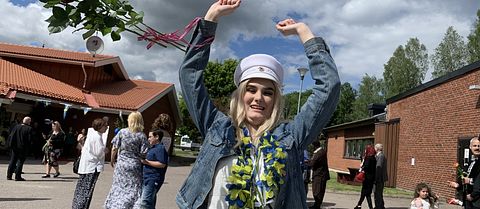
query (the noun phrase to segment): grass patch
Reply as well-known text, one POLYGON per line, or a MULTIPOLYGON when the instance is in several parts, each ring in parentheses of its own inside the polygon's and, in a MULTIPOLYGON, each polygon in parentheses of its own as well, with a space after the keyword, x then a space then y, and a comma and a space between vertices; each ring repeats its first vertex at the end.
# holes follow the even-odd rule
MULTIPOLYGON (((357 186, 358 185, 352 185, 342 184, 336 181, 337 177, 337 173, 335 172, 330 172, 330 176, 331 178, 327 183, 327 190, 335 192, 343 192, 360 193, 361 189, 361 185, 357 186)), ((413 197, 413 193, 407 191, 401 190, 394 188, 389 188, 385 187, 384 190, 384 196, 399 197, 413 197)))
POLYGON ((174 156, 189 158, 196 158, 198 155, 198 151, 182 150, 178 148, 174 148, 174 156))

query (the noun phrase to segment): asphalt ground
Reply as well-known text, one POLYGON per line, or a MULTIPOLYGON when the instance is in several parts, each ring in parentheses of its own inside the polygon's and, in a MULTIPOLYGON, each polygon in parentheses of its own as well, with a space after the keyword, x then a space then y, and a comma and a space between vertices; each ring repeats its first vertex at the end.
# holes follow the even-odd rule
MULTIPOLYGON (((28 181, 14 181, 6 179, 6 173, 8 165, 8 160, 5 155, 0 158, 0 209, 66 209, 71 208, 72 199, 78 176, 72 172, 72 161, 61 161, 60 169, 61 175, 57 178, 49 178, 45 179, 41 178, 45 171, 44 165, 42 165, 40 160, 29 159, 25 162, 23 178, 28 181)), ((157 195, 157 209, 173 209, 178 208, 175 202, 175 196, 192 167, 193 158, 173 157, 168 168, 164 184, 157 195)), ((97 182, 91 204, 91 209, 102 209, 104 203, 111 186, 113 170, 109 164, 105 164, 105 171, 101 173, 97 182)), ((328 208, 349 209, 354 208, 359 197, 359 193, 335 193, 327 190, 324 201, 323 207, 328 208)), ((409 209, 411 198, 385 197, 385 204, 388 209, 409 209)), ((442 202, 439 208, 454 209, 460 209, 459 206, 448 205, 442 202)), ((311 192, 309 192, 307 201, 313 205, 313 198, 311 192)), ((361 208, 369 208, 365 200, 361 208)))

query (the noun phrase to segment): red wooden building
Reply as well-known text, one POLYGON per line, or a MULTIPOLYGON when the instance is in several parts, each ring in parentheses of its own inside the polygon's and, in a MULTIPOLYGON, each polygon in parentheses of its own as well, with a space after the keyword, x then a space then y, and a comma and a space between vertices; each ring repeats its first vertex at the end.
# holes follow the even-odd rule
POLYGON ((167 113, 174 119, 174 129, 180 123, 180 119, 175 88, 173 84, 139 80, 131 80, 118 56, 97 55, 93 57, 90 53, 85 53, 46 48, 0 43, 0 131, 7 131, 12 121, 19 120, 29 114, 35 121, 41 123, 45 118, 60 121, 65 132, 70 126, 75 130, 90 127, 93 119, 98 117, 109 116, 110 133, 109 140, 113 137, 114 123, 121 115, 126 125, 126 116, 133 111, 138 111, 142 113, 147 131, 154 120, 161 113, 167 113))

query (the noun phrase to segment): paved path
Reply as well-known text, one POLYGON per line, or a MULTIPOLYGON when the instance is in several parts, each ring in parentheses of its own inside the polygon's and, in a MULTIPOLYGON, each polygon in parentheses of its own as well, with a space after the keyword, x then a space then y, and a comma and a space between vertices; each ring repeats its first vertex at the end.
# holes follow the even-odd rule
MULTIPOLYGON (((3 157, 0 161, 0 209, 66 209, 71 208, 71 202, 77 179, 77 175, 72 172, 72 162, 63 162, 60 166, 60 170, 61 174, 59 178, 42 179, 41 177, 44 173, 44 166, 40 164, 40 160, 27 160, 24 167, 25 174, 22 176, 28 180, 24 182, 7 181, 5 176, 8 164, 7 160, 3 157)), ((173 163, 168 169, 165 183, 160 190, 158 196, 157 209, 176 209, 175 196, 180 187, 191 168, 190 163, 192 159, 177 159, 178 163, 173 163)), ((99 179, 95 188, 93 200, 90 208, 95 209, 101 209, 111 185, 113 170, 109 165, 105 165, 105 171, 101 173, 99 179)), ((323 206, 326 208, 353 208, 360 194, 343 194, 327 192, 323 206)), ((389 197, 385 199, 387 208, 392 209, 407 209, 411 200, 406 198, 395 198, 389 197)), ((439 208, 461 209, 458 207, 442 204, 439 208)), ((310 191, 308 199, 309 202, 313 202, 310 191)), ((363 208, 369 208, 364 201, 363 208)))

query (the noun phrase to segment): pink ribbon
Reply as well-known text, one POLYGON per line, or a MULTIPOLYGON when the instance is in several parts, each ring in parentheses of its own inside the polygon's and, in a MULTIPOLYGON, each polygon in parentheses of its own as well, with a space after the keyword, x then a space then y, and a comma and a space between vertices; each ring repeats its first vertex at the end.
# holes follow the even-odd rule
MULTIPOLYGON (((182 33, 180 30, 178 30, 172 33, 166 34, 161 34, 152 29, 153 28, 148 27, 146 32, 141 36, 138 37, 138 41, 142 41, 145 40, 149 42, 145 48, 149 49, 157 42, 164 42, 168 44, 178 43, 182 43, 187 45, 188 46, 192 46, 189 42, 185 40, 185 36, 196 26, 201 19, 200 17, 196 17, 184 28, 182 33)), ((214 39, 214 35, 205 40, 201 43, 193 46, 193 47, 198 48, 203 47, 204 45, 212 43, 214 39)))

